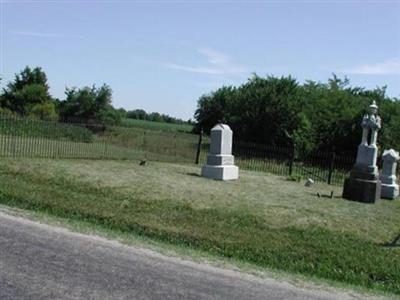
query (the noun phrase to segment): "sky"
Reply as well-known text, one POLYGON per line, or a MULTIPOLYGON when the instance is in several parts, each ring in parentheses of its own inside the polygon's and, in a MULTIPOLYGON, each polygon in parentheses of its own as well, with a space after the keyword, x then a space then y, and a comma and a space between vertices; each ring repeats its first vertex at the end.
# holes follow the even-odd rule
POLYGON ((368 88, 387 85, 387 94, 392 97, 400 97, 400 1, 254 1, 217 1, 167 1, 94 1, 36 1, 0 0, 0 74, 2 87, 26 66, 40 66, 47 74, 51 93, 54 97, 65 99, 65 88, 107 84, 113 89, 113 105, 129 110, 140 108, 150 112, 155 111, 186 119, 192 118, 199 97, 224 85, 240 85, 255 73, 261 76, 293 76, 301 83, 308 79, 325 82, 335 73, 340 77, 348 76, 351 84, 368 88))

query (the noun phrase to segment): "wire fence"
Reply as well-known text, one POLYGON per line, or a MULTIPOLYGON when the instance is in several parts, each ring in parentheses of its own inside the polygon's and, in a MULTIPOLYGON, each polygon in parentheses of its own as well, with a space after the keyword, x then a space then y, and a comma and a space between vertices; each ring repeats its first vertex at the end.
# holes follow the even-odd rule
MULTIPOLYGON (((193 134, 131 127, 109 126, 89 122, 79 123, 75 121, 63 122, 49 121, 6 115, 0 115, 0 157, 26 157, 92 159, 128 159, 149 160, 180 163, 194 163, 205 164, 211 140, 206 136, 198 136, 193 134)), ((348 174, 355 160, 354 155, 339 155, 333 152, 323 152, 299 153, 292 148, 257 144, 234 141, 232 152, 235 157, 235 164, 242 169, 263 172, 268 172, 289 177, 294 180, 299 180, 309 177, 317 181, 341 185, 348 174)))

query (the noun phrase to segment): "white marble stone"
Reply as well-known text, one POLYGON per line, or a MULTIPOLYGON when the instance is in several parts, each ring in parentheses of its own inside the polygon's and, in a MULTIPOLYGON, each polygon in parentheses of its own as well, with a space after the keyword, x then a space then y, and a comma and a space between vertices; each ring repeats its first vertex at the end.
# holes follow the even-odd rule
POLYGON ((220 180, 233 180, 238 179, 239 175, 239 171, 238 167, 234 165, 234 156, 231 154, 232 150, 232 131, 228 125, 224 124, 216 124, 211 130, 211 141, 210 152, 207 158, 207 163, 202 168, 201 174, 204 177, 220 180))
POLYGON ((224 124, 218 124, 212 128, 211 133, 211 143, 210 152, 211 154, 220 155, 231 155, 232 147, 232 131, 228 125, 224 124))
POLYGON ((378 170, 376 165, 377 161, 378 148, 376 144, 377 140, 377 133, 381 126, 381 120, 377 112, 378 107, 374 101, 370 106, 370 114, 364 115, 361 125, 363 129, 362 136, 362 140, 358 148, 356 162, 355 167, 362 171, 371 173, 378 174, 378 170))
POLYGON ((313 185, 314 184, 314 180, 310 178, 308 178, 305 184, 306 187, 309 187, 313 185))
POLYGON ((396 199, 399 195, 399 186, 397 183, 396 170, 397 166, 397 162, 399 159, 399 153, 392 149, 388 150, 385 150, 382 156, 383 163, 382 170, 380 175, 380 179, 382 184, 381 193, 381 198, 391 199, 396 199))
POLYGON ((376 174, 378 174, 377 161, 377 159, 378 149, 376 145, 368 145, 360 144, 358 147, 356 162, 355 166, 360 170, 376 174))
POLYGON ((238 179, 239 175, 239 168, 236 166, 232 165, 226 166, 228 165, 214 166, 208 165, 204 165, 202 168, 202 176, 205 177, 214 179, 219 180, 234 180, 238 179))

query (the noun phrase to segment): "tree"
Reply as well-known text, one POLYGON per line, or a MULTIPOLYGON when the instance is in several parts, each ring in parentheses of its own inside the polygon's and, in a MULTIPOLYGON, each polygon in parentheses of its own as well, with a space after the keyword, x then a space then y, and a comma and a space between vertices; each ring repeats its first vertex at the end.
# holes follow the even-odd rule
POLYGON ((112 100, 112 90, 108 85, 104 84, 99 88, 93 85, 92 87, 75 88, 66 88, 66 99, 59 102, 60 117, 67 119, 78 119, 84 121, 95 120, 93 121, 109 124, 116 124, 120 122, 123 113, 114 109, 111 104, 112 100))
POLYGON ((127 118, 135 119, 152 121, 157 122, 163 122, 177 124, 181 124, 188 123, 183 120, 178 118, 172 117, 166 114, 161 114, 156 112, 148 113, 142 109, 134 109, 136 110, 129 111, 125 114, 127 118))
POLYGON ((0 99, 0 104, 1 108, 18 114, 24 116, 32 116, 39 117, 43 119, 53 119, 57 118, 57 114, 55 110, 55 106, 52 98, 49 93, 49 88, 46 75, 41 68, 37 67, 33 69, 27 66, 20 74, 16 74, 13 82, 8 83, 7 87, 3 89, 3 93, 0 99))
POLYGON ((198 99, 198 105, 195 114, 196 124, 194 129, 198 132, 202 127, 206 133, 219 121, 223 121, 229 124, 234 132, 235 140, 285 146, 294 145, 299 151, 326 150, 340 152, 355 152, 360 141, 361 133, 360 120, 373 99, 377 102, 383 122, 383 126, 378 137, 382 148, 400 148, 400 103, 398 99, 386 97, 386 87, 369 90, 359 87, 351 87, 348 78, 341 79, 334 75, 327 83, 308 81, 301 85, 296 82, 292 77, 278 77, 269 76, 264 78, 254 75, 246 82, 238 87, 224 86, 211 93, 203 95, 198 99))
POLYGON ((300 123, 300 113, 302 106, 302 100, 300 96, 300 90, 296 81, 290 77, 277 78, 272 76, 264 78, 255 75, 244 84, 237 88, 229 86, 225 86, 210 94, 200 97, 195 115, 197 121, 196 130, 203 128, 205 132, 209 132, 212 127, 219 121, 227 122, 235 133, 236 138, 244 141, 268 143, 276 145, 289 145, 293 144, 294 134, 300 123))
POLYGON ((128 111, 127 113, 127 117, 133 119, 145 120, 147 117, 147 112, 142 109, 135 109, 137 110, 128 111))

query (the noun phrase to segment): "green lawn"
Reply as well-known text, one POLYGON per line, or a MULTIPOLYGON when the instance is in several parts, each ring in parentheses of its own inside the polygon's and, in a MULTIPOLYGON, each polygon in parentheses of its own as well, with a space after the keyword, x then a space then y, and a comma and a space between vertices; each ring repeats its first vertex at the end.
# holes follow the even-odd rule
POLYGON ((163 131, 184 132, 190 133, 192 131, 193 127, 192 125, 186 124, 177 124, 162 122, 158 122, 143 120, 142 120, 126 118, 122 120, 122 125, 128 127, 140 127, 140 128, 156 130, 163 131))
POLYGON ((391 241, 400 231, 400 201, 382 201, 372 206, 340 199, 341 188, 319 184, 307 189, 300 183, 289 181, 282 177, 262 173, 241 171, 240 180, 232 182, 222 182, 205 179, 199 176, 199 167, 151 162, 142 167, 135 161, 63 160, 29 159, 1 159, 0 164, 0 203, 23 208, 44 211, 58 216, 89 221, 99 225, 153 238, 168 243, 200 249, 214 255, 231 258, 255 264, 259 266, 319 277, 400 294, 400 248, 387 248, 379 245, 391 241), (324 196, 330 194, 332 189, 335 195, 333 199, 324 196), (323 197, 316 197, 318 191, 323 197))

